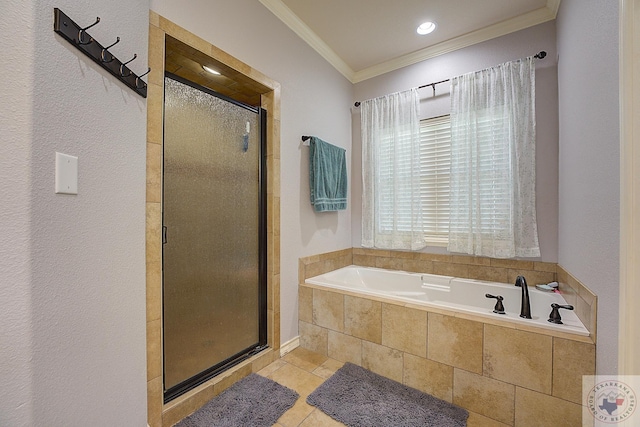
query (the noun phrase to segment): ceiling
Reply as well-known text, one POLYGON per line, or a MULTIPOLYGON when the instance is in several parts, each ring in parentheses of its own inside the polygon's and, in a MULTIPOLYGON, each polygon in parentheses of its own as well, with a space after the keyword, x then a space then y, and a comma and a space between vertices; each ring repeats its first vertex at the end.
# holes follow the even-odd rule
POLYGON ((354 83, 439 55, 555 19, 561 0, 328 0, 259 0, 263 4, 346 77, 354 83), (423 21, 434 21, 437 25, 436 31, 422 37, 416 33, 416 29, 423 21))

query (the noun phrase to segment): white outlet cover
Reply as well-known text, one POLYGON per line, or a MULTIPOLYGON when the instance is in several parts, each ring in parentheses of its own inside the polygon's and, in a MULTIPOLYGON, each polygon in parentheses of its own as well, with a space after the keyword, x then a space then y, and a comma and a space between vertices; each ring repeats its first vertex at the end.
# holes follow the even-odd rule
POLYGON ((55 194, 78 194, 78 158, 74 156, 69 155, 56 152, 55 165, 55 194))

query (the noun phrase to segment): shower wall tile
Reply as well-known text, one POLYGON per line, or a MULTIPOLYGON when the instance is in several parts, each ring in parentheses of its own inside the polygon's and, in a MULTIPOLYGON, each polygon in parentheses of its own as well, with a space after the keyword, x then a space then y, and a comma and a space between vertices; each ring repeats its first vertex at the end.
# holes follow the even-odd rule
POLYGON ((378 374, 396 381, 402 383, 403 373, 403 354, 401 351, 377 344, 367 341, 362 341, 362 367, 378 374))
POLYGON ((155 143, 147 143, 146 149, 146 201, 160 203, 162 194, 162 166, 163 161, 162 154, 162 146, 155 143))
POLYGON ((484 375, 499 380, 524 387, 551 395, 552 385, 552 337, 534 333, 485 324, 484 329, 484 375))
POLYGON ((453 367, 410 354, 404 352, 403 375, 403 384, 422 391, 449 402, 453 402, 453 367))
POLYGON ((152 262, 146 266, 146 303, 147 311, 146 309, 147 322, 161 319, 162 311, 161 280, 161 264, 157 262, 152 262))
POLYGON ((574 341, 553 337, 553 370, 552 374, 553 382, 552 386, 553 390, 552 395, 578 404, 582 403, 582 375, 595 375, 595 345, 591 344, 574 341))
POLYGON ((274 356, 278 353, 272 348, 269 348, 254 356, 250 359, 251 363, 251 372, 256 373, 263 369, 274 361, 274 359, 278 359, 274 356))
MULTIPOLYGON (((379 344, 382 342, 381 319, 381 303, 377 301, 345 295, 344 298, 344 333, 350 335, 372 342, 379 344)), ((335 330, 342 331, 342 330, 331 328, 335 330)), ((314 316, 315 314, 315 306, 314 308, 314 316)))
POLYGON ((514 415, 514 411, 515 389, 514 385, 509 384, 456 368, 453 375, 453 403, 463 407, 487 417, 509 425, 513 425, 514 415))
POLYGON ((154 84, 150 83, 147 87, 147 114, 148 118, 147 123, 147 141, 158 144, 162 144, 163 140, 163 102, 164 98, 163 91, 163 84, 154 84))
POLYGON ((150 427, 162 427, 162 417, 163 395, 163 388, 162 377, 157 377, 147 381, 147 421, 150 427))
POLYGON ((146 203, 146 260, 147 264, 156 263, 161 263, 161 208, 159 203, 146 203))
POLYGON ((328 331, 328 356, 333 359, 344 362, 350 362, 360 366, 362 363, 362 340, 358 338, 348 335, 333 331, 328 331))
POLYGON ((341 293, 325 291, 318 289, 313 289, 313 324, 340 332, 344 332, 344 321, 345 317, 344 302, 344 297, 341 293))
POLYGON ((151 379, 162 376, 162 349, 161 345, 162 325, 160 318, 149 322, 147 322, 147 339, 149 343, 147 350, 147 378, 151 379))
POLYGON ((482 370, 483 328, 482 323, 464 319, 433 313, 428 313, 428 332, 427 357, 435 361, 481 374, 482 370))
POLYGON ((423 310, 413 309, 398 305, 382 303, 382 344, 389 347, 394 348, 426 359, 427 353, 427 312, 423 310))
MULTIPOLYGON (((161 86, 163 85, 164 77, 164 57, 165 33, 159 29, 157 25, 150 24, 149 29, 149 45, 156 46, 160 54, 149 55, 148 61, 148 65, 151 70, 148 75, 148 83, 161 86)), ((159 23, 159 18, 156 13, 155 16, 159 23)))

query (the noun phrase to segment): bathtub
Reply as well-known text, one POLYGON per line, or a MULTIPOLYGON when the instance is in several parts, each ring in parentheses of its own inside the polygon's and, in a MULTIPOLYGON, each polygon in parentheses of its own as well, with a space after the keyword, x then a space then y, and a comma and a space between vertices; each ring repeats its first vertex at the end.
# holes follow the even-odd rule
POLYGON ((563 324, 555 324, 547 321, 551 310, 551 303, 567 304, 561 294, 540 291, 535 288, 535 283, 528 283, 532 319, 524 319, 520 317, 521 289, 513 284, 509 284, 429 274, 413 273, 352 265, 306 279, 305 283, 319 286, 380 297, 430 307, 435 307, 505 321, 589 337, 589 332, 573 311, 560 309, 563 324), (485 297, 485 294, 500 295, 504 298, 503 303, 506 314, 492 313, 497 300, 485 297))

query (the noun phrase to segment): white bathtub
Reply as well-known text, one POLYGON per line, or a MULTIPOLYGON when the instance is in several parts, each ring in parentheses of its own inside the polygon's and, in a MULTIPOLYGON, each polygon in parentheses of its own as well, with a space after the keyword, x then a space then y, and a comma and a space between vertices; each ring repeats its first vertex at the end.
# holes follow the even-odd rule
POLYGON ((306 283, 382 297, 415 304, 443 308, 501 320, 505 320, 588 337, 589 332, 580 321, 574 311, 560 309, 563 324, 555 324, 547 321, 551 310, 551 303, 567 304, 561 294, 545 292, 537 290, 534 283, 528 283, 532 319, 524 319, 520 317, 521 289, 513 284, 508 284, 428 274, 413 273, 352 265, 317 276, 306 279, 306 283), (497 300, 486 298, 484 294, 500 295, 504 298, 503 303, 506 314, 492 313, 497 300))

